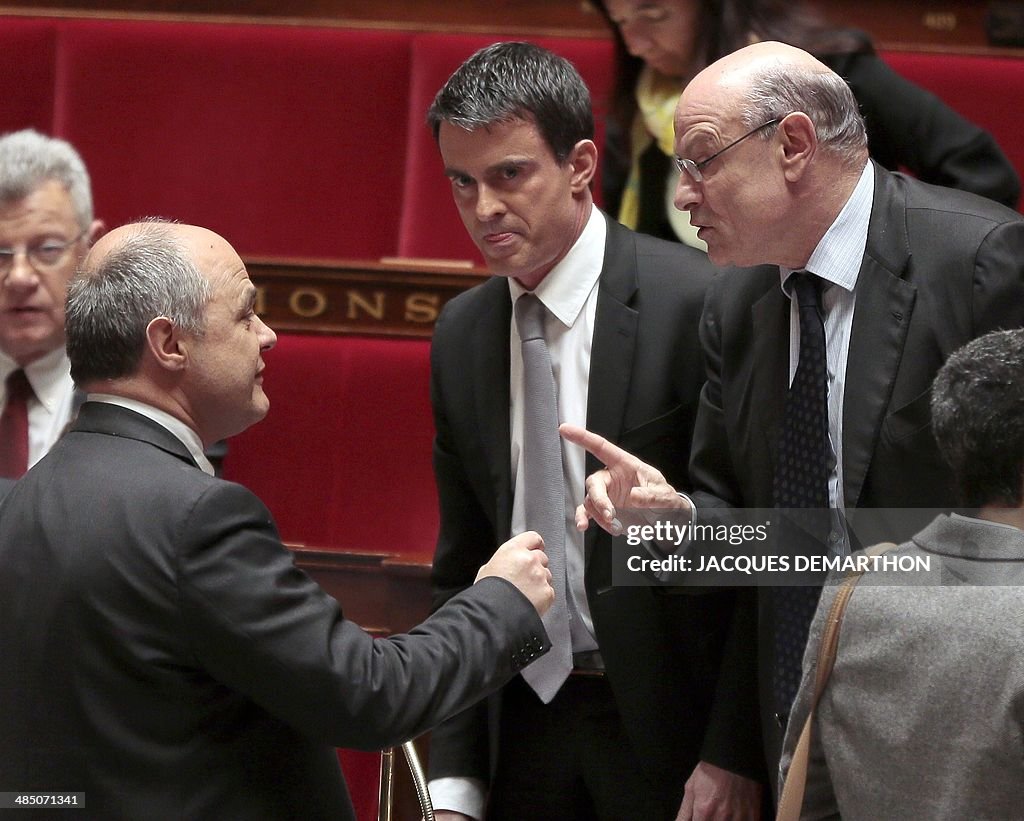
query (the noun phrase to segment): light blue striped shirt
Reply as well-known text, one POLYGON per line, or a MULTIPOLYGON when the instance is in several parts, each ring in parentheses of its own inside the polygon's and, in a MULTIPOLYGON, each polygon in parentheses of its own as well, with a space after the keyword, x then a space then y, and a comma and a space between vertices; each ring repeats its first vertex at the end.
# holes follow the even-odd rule
MULTIPOLYGON (((830 505, 841 510, 845 505, 842 478, 842 410, 845 391, 845 378, 856 298, 856 287, 865 249, 874 191, 874 166, 869 162, 865 166, 857 186, 839 214, 817 245, 803 269, 815 274, 823 280, 822 304, 824 315, 828 377, 829 434, 835 460, 829 483, 830 505)), ((793 270, 780 266, 781 284, 791 302, 790 323, 790 383, 795 375, 799 357, 800 334, 798 308, 795 295, 790 295, 786 283, 793 270)))

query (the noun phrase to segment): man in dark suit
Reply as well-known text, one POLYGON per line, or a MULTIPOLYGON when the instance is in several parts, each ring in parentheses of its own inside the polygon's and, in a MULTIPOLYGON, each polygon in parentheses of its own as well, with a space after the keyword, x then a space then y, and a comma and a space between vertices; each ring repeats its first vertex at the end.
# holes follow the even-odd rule
POLYGON ((340 606, 294 565, 266 509, 246 488, 215 478, 202 448, 262 419, 270 405, 262 387, 263 358, 277 337, 254 313, 256 292, 239 257, 221 237, 198 227, 148 223, 120 228, 98 242, 69 288, 66 328, 72 375, 90 394, 72 428, 5 498, 0 519, 0 643, 5 651, 0 677, 0 791, 68 791, 84 793, 85 818, 355 818, 333 747, 379 748, 419 733, 503 684, 547 646, 540 618, 553 596, 538 534, 527 533, 499 549, 472 587, 407 635, 376 641, 343 617, 340 606))
MULTIPOLYGON (((686 87, 676 113, 676 145, 681 173, 675 205, 689 211, 714 263, 761 267, 724 269, 710 287, 701 327, 708 374, 695 427, 691 472, 698 521, 713 519, 717 506, 770 508, 776 505, 775 486, 787 389, 799 363, 801 325, 788 280, 800 269, 816 276, 823 287, 816 313, 823 316, 827 386, 827 459, 821 459, 829 508, 850 511, 854 534, 863 543, 908 537, 931 517, 928 512, 887 523, 866 518, 865 508, 942 508, 954 505, 951 477, 930 436, 929 385, 950 352, 983 332, 1024 324, 1024 221, 1013 211, 969 194, 923 184, 869 163, 863 123, 843 80, 803 51, 776 43, 761 43, 741 50, 713 64, 686 87)), ((799 651, 781 657, 777 618, 781 615, 777 595, 762 589, 748 621, 759 626, 760 644, 755 653, 752 629, 747 653, 736 650, 735 659, 759 657, 761 708, 769 768, 775 767, 792 695, 780 697, 779 681, 799 682, 799 651)), ((614 530, 615 507, 630 503, 630 489, 643 483, 646 498, 632 500, 633 506, 679 508, 684 520, 690 508, 654 469, 576 430, 569 437, 590 446, 610 469, 594 475, 581 513, 614 530)), ((839 554, 851 546, 840 521, 821 548, 839 554)), ((805 637, 814 602, 796 623, 805 637)))
POLYGON ((103 222, 94 219, 90 179, 82 158, 70 143, 27 129, 0 136, 0 476, 19 477, 54 445, 77 411, 81 398, 75 390, 64 346, 64 304, 67 285, 92 243, 103 233, 103 222))
POLYGON ((439 818, 540 819, 675 819, 684 798, 740 819, 756 812, 759 787, 750 777, 758 765, 756 726, 737 724, 734 703, 718 689, 721 657, 733 621, 734 593, 718 589, 671 597, 649 587, 615 586, 611 576, 611 538, 595 532, 584 538, 573 525, 573 509, 587 470, 583 451, 559 445, 557 420, 589 424, 606 435, 670 466, 675 481, 685 488, 690 435, 704 373, 696 357, 699 314, 710 271, 704 256, 690 248, 634 234, 594 208, 590 189, 597 162, 589 93, 570 63, 532 44, 506 43, 484 48, 465 63, 440 90, 429 113, 460 215, 496 277, 449 302, 435 326, 432 351, 432 396, 436 425, 434 461, 441 508, 441 530, 434 562, 435 603, 439 606, 471 583, 484 557, 477 543, 537 526, 529 517, 530 426, 545 427, 533 419, 514 302, 538 299, 546 312, 542 327, 557 387, 557 416, 545 426, 563 473, 551 500, 566 553, 565 595, 571 618, 564 674, 544 696, 518 677, 501 694, 432 732, 431 791, 439 818))

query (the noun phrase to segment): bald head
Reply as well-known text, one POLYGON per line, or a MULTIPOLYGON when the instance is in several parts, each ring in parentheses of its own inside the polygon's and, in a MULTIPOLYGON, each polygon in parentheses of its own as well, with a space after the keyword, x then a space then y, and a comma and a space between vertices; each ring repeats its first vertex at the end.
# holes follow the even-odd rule
POLYGON ((769 69, 791 72, 797 71, 806 72, 832 73, 830 69, 810 54, 796 47, 778 42, 767 41, 756 43, 726 55, 700 72, 688 86, 691 90, 695 85, 712 84, 721 89, 748 89, 754 78, 769 69))
POLYGON ((868 159, 864 125, 851 90, 841 78, 808 53, 783 43, 761 42, 741 49, 709 65, 687 85, 678 103, 675 119, 675 153, 690 161, 678 182, 675 206, 688 212, 714 264, 756 265, 768 263, 797 268, 805 262, 854 189, 868 159))
POLYGON ((275 344, 277 336, 255 315, 256 291, 239 256, 225 239, 202 227, 155 222, 128 224, 109 233, 91 250, 81 273, 69 287, 67 311, 67 343, 73 378, 89 391, 109 393, 136 399, 173 415, 195 430, 206 445, 239 432, 265 416, 269 403, 262 389, 263 353, 275 344))
POLYGON ((122 226, 101 237, 87 255, 80 274, 69 285, 66 326, 67 345, 73 376, 79 384, 123 378, 135 373, 142 353, 148 324, 156 317, 168 317, 180 328, 195 335, 203 332, 204 310, 212 292, 211 284, 196 264, 201 250, 225 241, 205 229, 153 221, 122 226))
POLYGON ((805 51, 783 43, 767 41, 753 44, 723 57, 699 73, 683 92, 676 113, 676 137, 695 119, 717 110, 748 129, 795 112, 806 114, 814 128, 816 141, 824 151, 836 157, 851 169, 860 170, 867 158, 867 138, 857 102, 845 81, 823 63, 805 51))
POLYGON ((140 244, 175 246, 182 254, 187 254, 201 271, 206 271, 210 263, 224 256, 238 259, 238 255, 226 240, 214 232, 202 227, 154 220, 144 222, 130 223, 112 230, 94 244, 82 266, 87 275, 101 267, 109 255, 140 244))

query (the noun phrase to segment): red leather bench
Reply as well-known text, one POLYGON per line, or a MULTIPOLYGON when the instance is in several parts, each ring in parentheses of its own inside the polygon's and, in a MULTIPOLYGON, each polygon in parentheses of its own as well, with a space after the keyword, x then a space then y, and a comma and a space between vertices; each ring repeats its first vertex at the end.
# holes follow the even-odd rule
MULTIPOLYGON (((880 54, 898 73, 933 93, 965 117, 991 133, 1020 175, 1024 179, 1024 121, 1019 101, 1024 100, 1024 59, 1009 57, 891 51, 880 54)), ((1019 206, 1024 212, 1024 200, 1019 206)))
POLYGON ((408 36, 395 32, 290 27, 147 22, 59 20, 54 129, 78 147, 91 170, 98 213, 115 224, 150 213, 204 225, 226 236, 242 254, 372 258, 394 253, 397 242, 398 213, 396 199, 403 175, 409 47, 408 36))
POLYGON ((438 511, 430 457, 433 432, 429 400, 429 341, 424 339, 394 339, 375 337, 336 337, 281 334, 277 347, 266 355, 264 385, 272 407, 266 419, 232 440, 225 464, 226 477, 243 482, 268 504, 286 541, 314 546, 361 551, 432 553, 437 531, 438 511))

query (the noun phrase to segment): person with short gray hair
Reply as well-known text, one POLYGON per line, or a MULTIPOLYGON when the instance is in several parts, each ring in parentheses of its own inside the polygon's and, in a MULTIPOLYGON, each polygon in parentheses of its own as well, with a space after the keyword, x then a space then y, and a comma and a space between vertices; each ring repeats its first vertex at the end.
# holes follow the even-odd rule
MULTIPOLYGON (((786 537, 804 535, 803 551, 840 557, 859 545, 909 537, 931 517, 922 511, 956 506, 953 477, 932 439, 929 388, 936 372, 954 349, 989 331, 1024 326, 1024 217, 978 195, 926 184, 872 162, 859 132, 856 102, 830 70, 806 52, 781 43, 761 42, 730 54, 701 71, 685 88, 675 112, 675 148, 680 172, 674 203, 688 212, 719 271, 709 288, 700 330, 708 376, 696 422, 690 471, 695 493, 683 500, 662 480, 644 488, 650 505, 705 520, 731 508, 800 510, 816 524, 786 537), (905 510, 898 522, 864 508, 905 510), (825 85, 838 93, 817 97, 825 85)), ((768 770, 776 773, 784 728, 799 681, 802 652, 816 601, 815 588, 780 587, 751 590, 746 649, 735 656, 750 661, 748 670, 737 669, 737 688, 757 680, 768 770)), ((583 512, 607 528, 637 479, 655 468, 621 458, 589 478, 583 512)))
POLYGON ((205 308, 211 292, 209 281, 200 273, 182 245, 175 240, 169 228, 153 222, 140 225, 135 235, 130 236, 95 269, 74 278, 69 285, 66 312, 67 347, 73 379, 82 385, 98 379, 115 379, 129 374, 137 367, 147 326, 154 316, 165 316, 178 327, 193 334, 202 334, 205 324, 205 308))
POLYGON ((93 220, 93 205, 90 178, 83 160, 75 148, 63 139, 46 136, 31 128, 0 136, 0 203, 11 203, 23 199, 48 180, 56 181, 67 191, 79 226, 83 231, 89 229, 93 220))
POLYGON ((497 689, 551 646, 540 618, 554 597, 541 537, 527 531, 493 549, 470 587, 409 633, 376 639, 345 618, 341 606, 296 566, 265 506, 243 486, 216 478, 202 448, 262 420, 271 404, 263 388, 266 355, 277 337, 255 312, 257 292, 239 255, 223 237, 197 226, 148 222, 115 229, 95 243, 69 291, 67 334, 73 368, 88 396, 70 430, 0 501, 0 750, 0 794, 62 791, 62 806, 78 806, 81 817, 106 821, 146 819, 299 819, 356 821, 335 748, 381 749, 418 735, 497 689))
MULTIPOLYGON (((816 138, 821 149, 833 153, 842 158, 857 172, 863 167, 863 156, 868 147, 866 128, 855 98, 848 84, 834 72, 815 69, 799 68, 787 69, 776 66, 768 66, 753 78, 743 101, 741 118, 747 128, 752 129, 763 123, 783 120, 790 112, 801 111, 807 114, 814 126, 816 138)), ((778 125, 760 131, 760 140, 770 140, 778 125)))
POLYGON ((67 284, 90 246, 103 232, 103 223, 94 219, 89 176, 82 158, 69 143, 28 129, 0 136, 0 476, 18 477, 45 455, 65 429, 78 402, 64 349, 64 307, 67 284))

